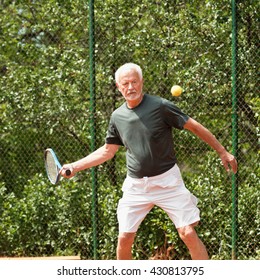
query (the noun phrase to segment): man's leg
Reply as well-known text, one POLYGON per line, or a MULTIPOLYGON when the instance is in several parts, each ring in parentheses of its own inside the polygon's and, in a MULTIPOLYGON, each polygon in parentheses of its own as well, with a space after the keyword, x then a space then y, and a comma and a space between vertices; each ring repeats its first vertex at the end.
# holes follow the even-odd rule
POLYGON ((117 254, 117 259, 120 260, 131 260, 132 258, 132 246, 134 241, 135 235, 135 233, 120 233, 118 237, 117 254))
POLYGON ((209 258, 207 251, 205 246, 199 238, 194 227, 197 223, 191 225, 179 228, 177 230, 179 234, 180 238, 181 238, 188 248, 192 259, 195 260, 208 260, 209 258))

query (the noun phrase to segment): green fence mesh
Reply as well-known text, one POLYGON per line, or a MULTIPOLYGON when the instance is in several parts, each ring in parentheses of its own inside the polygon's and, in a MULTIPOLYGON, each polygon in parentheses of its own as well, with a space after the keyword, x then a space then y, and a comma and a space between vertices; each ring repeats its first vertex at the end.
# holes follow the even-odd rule
MULTIPOLYGON (((90 153, 93 149, 103 145, 110 115, 124 100, 115 87, 114 75, 117 68, 127 62, 134 62, 142 66, 145 83, 143 91, 170 99, 185 112, 209 128, 229 151, 233 150, 232 139, 232 59, 236 59, 236 71, 233 77, 236 81, 235 98, 237 106, 237 156, 239 171, 235 178, 237 190, 236 201, 236 259, 259 259, 260 251, 259 134, 259 110, 260 106, 259 89, 259 2, 255 0, 236 1, 237 44, 232 58, 232 10, 230 1, 195 0, 191 1, 177 0, 158 1, 152 0, 112 0, 106 1, 58 0, 24 1, 1 1, 0 34, 0 85, 0 125, 1 129, 0 144, 1 157, 0 162, 0 256, 30 256, 79 255, 84 259, 115 259, 118 229, 116 215, 117 203, 121 196, 121 186, 126 173, 124 148, 120 149, 115 158, 93 170, 83 171, 70 180, 64 180, 57 186, 51 185, 46 178, 43 160, 43 152, 46 147, 52 147, 62 163, 75 161, 90 153), (173 84, 181 85, 185 91, 180 97, 171 97, 170 90, 173 84), (90 6, 94 5, 94 20, 90 21, 90 6), (92 59, 89 42, 95 42, 92 59), (94 29, 93 37, 89 37, 91 22, 94 29)), ((201 224, 197 230, 208 250, 211 259, 232 259, 233 241, 232 218, 232 178, 224 170, 216 153, 188 131, 174 131, 178 161, 187 187, 199 198, 199 207, 201 211, 201 224)), ((154 208, 148 215, 138 231, 133 249, 134 259, 190 259, 189 254, 168 217, 158 208, 154 208)))

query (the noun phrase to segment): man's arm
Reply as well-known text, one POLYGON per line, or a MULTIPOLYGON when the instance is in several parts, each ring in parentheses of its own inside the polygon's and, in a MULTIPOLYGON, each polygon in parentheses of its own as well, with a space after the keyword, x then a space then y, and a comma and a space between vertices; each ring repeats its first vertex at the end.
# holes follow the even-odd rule
POLYGON ((73 177, 77 172, 96 166, 101 164, 113 158, 120 146, 119 145, 109 144, 105 144, 98 149, 87 156, 75 162, 68 164, 63 165, 63 166, 60 172, 61 175, 68 178, 73 177), (67 169, 71 170, 71 175, 67 176, 65 172, 67 169))
POLYGON ((202 140, 212 147, 219 155, 224 166, 227 171, 229 172, 231 167, 233 172, 236 173, 237 171, 237 162, 234 156, 228 152, 226 150, 211 132, 205 127, 190 117, 186 123, 185 122, 184 128, 190 131, 196 135, 202 140))

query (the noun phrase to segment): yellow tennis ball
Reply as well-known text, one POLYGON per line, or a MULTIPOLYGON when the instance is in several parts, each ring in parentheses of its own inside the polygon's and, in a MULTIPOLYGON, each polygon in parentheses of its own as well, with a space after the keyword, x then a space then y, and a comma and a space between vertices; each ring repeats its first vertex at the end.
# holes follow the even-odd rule
POLYGON ((183 90, 180 86, 176 85, 174 85, 173 87, 172 85, 171 92, 172 96, 180 96, 182 94, 183 90))

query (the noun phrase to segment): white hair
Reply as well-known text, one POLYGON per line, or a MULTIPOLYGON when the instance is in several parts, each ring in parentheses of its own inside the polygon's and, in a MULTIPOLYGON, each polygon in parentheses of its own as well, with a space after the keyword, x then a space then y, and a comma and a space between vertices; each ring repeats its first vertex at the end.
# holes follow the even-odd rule
POLYGON ((118 68, 116 72, 115 73, 115 77, 116 83, 119 83, 120 77, 120 75, 124 72, 131 70, 133 70, 137 72, 141 80, 142 78, 142 70, 140 66, 136 64, 132 63, 127 63, 118 68))

